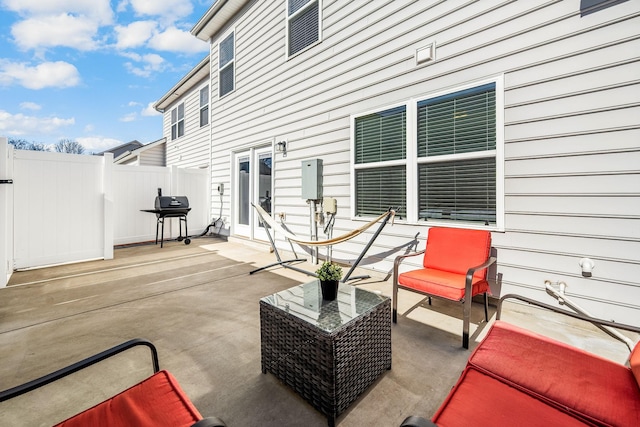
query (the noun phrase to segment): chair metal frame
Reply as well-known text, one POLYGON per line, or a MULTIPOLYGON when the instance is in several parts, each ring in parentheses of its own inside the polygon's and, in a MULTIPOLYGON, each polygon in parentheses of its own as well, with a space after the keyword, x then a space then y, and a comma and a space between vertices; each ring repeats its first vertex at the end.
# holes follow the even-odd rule
MULTIPOLYGON (((465 349, 469 349, 469 338, 470 320, 472 297, 472 287, 474 272, 487 268, 496 262, 498 258, 490 256, 485 262, 477 266, 468 268, 465 279, 465 291, 463 299, 459 301, 463 303, 463 333, 462 342, 465 349)), ((399 267, 402 261, 407 258, 424 254, 426 249, 414 253, 397 256, 394 261, 393 274, 392 316, 393 323, 397 323, 397 311, 398 289, 403 289, 427 296, 429 299, 429 305, 431 305, 431 298, 434 297, 443 299, 449 301, 456 301, 440 296, 420 291, 410 287, 406 287, 398 283, 399 267)), ((485 321, 488 321, 488 293, 484 291, 484 299, 485 321)))
POLYGON ((73 364, 41 377, 15 387, 0 392, 0 402, 2 402, 24 394, 63 378, 118 354, 137 346, 146 346, 150 349, 151 353, 154 374, 160 371, 159 365, 157 349, 152 343, 144 339, 136 338, 123 343, 82 360, 73 364))
MULTIPOLYGON (((135 338, 91 356, 46 375, 28 382, 0 392, 0 403, 25 394, 84 369, 96 364, 125 351, 138 346, 144 346, 148 347, 151 353, 151 358, 154 375, 160 371, 157 348, 150 341, 139 338, 135 338)), ((204 417, 190 427, 224 427, 227 425, 217 417, 204 417)))

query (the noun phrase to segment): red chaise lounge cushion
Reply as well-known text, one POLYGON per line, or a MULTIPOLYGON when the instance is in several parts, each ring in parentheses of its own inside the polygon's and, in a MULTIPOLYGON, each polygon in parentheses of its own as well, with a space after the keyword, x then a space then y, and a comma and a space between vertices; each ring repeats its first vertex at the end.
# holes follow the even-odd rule
POLYGON ((630 367, 634 376, 639 388, 640 388, 640 341, 635 346, 630 356, 630 361, 629 359, 630 367))
POLYGON ((559 426, 568 427, 589 425, 561 410, 549 405, 526 393, 520 391, 502 382, 471 367, 467 367, 454 388, 432 419, 440 427, 457 427, 480 426, 505 427, 540 427, 559 426))
MULTIPOLYGON (((535 333, 501 321, 496 321, 485 338, 469 358, 469 365, 478 369, 553 405, 565 407, 577 416, 600 425, 625 426, 640 426, 640 389, 630 369, 623 365, 535 333)), ((497 400, 503 398, 495 396, 497 400)))
POLYGON ((175 427, 190 426, 203 418, 182 390, 175 379, 169 372, 163 370, 115 396, 60 423, 55 427, 84 427, 88 426, 97 427, 101 426, 110 427, 130 426, 143 427, 155 427, 168 426, 175 427))

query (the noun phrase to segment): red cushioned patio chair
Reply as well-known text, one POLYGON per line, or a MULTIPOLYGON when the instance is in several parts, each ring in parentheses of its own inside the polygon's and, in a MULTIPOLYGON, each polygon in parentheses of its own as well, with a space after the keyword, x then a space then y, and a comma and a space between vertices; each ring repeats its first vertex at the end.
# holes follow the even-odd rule
POLYGON ((147 346, 151 351, 154 374, 148 378, 112 397, 58 424, 54 427, 127 427, 225 427, 224 422, 214 417, 203 418, 180 387, 175 378, 167 371, 159 369, 157 350, 151 342, 141 339, 133 339, 54 372, 24 384, 0 392, 0 402, 17 397, 58 380, 136 346, 147 346))
POLYGON ((496 258, 490 256, 491 244, 491 235, 490 231, 437 227, 429 228, 425 250, 410 254, 397 256, 394 262, 393 279, 393 322, 397 324, 397 311, 398 289, 404 289, 428 296, 430 305, 432 296, 463 303, 463 347, 468 350, 471 303, 473 296, 484 294, 485 318, 488 322, 488 297, 489 285, 487 279, 487 271, 489 266, 496 262, 496 258), (399 265, 405 258, 424 254, 423 268, 399 274, 399 265))

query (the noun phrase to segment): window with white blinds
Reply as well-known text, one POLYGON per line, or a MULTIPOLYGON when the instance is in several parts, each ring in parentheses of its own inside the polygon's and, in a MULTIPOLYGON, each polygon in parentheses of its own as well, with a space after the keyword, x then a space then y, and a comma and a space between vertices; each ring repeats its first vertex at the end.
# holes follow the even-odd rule
POLYGON ((219 54, 219 97, 222 97, 234 90, 235 78, 234 73, 235 53, 234 32, 232 32, 221 41, 218 46, 219 54))
POLYGON ((580 0, 580 7, 581 17, 592 13, 597 12, 606 8, 617 5, 628 0, 580 0))
POLYGON ((493 226, 497 225, 497 149, 498 143, 497 131, 496 82, 437 96, 408 102, 404 105, 353 118, 354 214, 365 217, 378 215, 392 206, 401 217, 420 221, 465 223, 493 226), (408 110, 416 120, 407 120, 408 110))
POLYGON ((406 168, 403 164, 399 166, 389 164, 389 162, 406 159, 406 105, 355 118, 354 126, 355 139, 354 150, 356 201, 356 216, 377 216, 390 208, 399 209, 398 214, 404 216, 406 205, 406 168))
POLYGON ((171 140, 174 140, 184 135, 184 103, 181 103, 175 108, 171 110, 171 140))
POLYGON ((288 55, 291 56, 301 51, 319 41, 320 37, 320 20, 321 0, 287 0, 288 34, 287 44, 288 48, 288 55))
POLYGON ((209 121, 209 86, 207 85, 199 91, 200 98, 200 127, 207 125, 209 121))
POLYGON ((486 225, 496 225, 496 104, 495 83, 481 86, 417 102, 418 206, 418 220, 443 220, 480 222, 486 225))

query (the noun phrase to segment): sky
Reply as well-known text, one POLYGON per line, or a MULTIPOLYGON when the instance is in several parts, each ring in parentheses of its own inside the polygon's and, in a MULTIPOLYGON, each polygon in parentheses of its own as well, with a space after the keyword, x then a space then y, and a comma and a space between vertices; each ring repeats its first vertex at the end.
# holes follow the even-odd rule
POLYGON ((208 44, 191 35, 190 30, 216 0, 0 0, 0 136, 53 145, 61 139, 72 139, 82 144, 88 153, 100 152, 134 140, 145 144, 162 138, 162 115, 153 109, 154 104, 208 54, 208 44))

